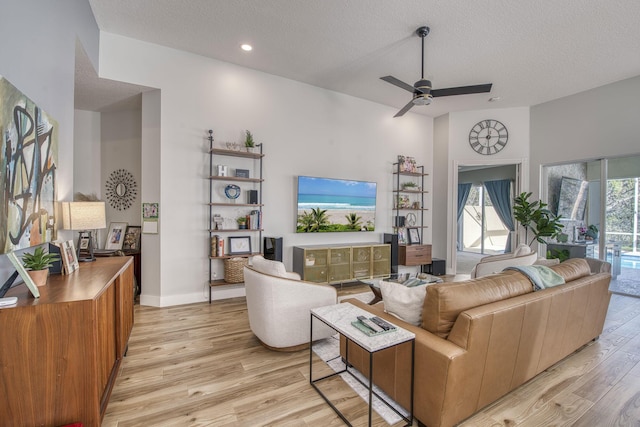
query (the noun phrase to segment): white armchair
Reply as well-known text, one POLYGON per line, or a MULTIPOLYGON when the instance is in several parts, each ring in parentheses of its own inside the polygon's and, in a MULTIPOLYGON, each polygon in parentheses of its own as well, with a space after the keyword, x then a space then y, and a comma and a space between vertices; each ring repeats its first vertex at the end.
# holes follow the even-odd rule
MULTIPOLYGON (((282 263, 266 260, 261 257, 253 257, 251 267, 244 267, 244 279, 250 327, 252 331, 264 346, 272 350, 285 351, 294 351, 307 347, 309 343, 310 325, 310 309, 337 303, 337 291, 331 286, 301 281, 295 278, 291 278, 291 273, 287 273, 282 263), (257 269, 270 271, 270 273, 265 273, 257 269)), ((314 330, 313 335, 315 339, 327 338, 336 332, 319 322, 314 322, 314 330)))
POLYGON ((491 274, 499 273, 507 267, 517 266, 532 265, 538 261, 538 257, 537 253, 533 251, 526 245, 521 245, 512 253, 488 256, 481 259, 479 263, 475 266, 471 272, 471 278, 481 277, 491 274))

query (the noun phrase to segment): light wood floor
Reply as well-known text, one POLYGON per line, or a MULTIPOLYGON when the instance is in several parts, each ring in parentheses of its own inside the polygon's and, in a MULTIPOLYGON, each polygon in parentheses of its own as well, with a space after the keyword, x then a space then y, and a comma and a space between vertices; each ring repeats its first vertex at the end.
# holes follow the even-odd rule
MULTIPOLYGON (((291 353, 267 351, 250 332, 244 297, 227 300, 165 308, 136 306, 135 323, 128 351, 103 421, 104 426, 342 426, 342 422, 308 383, 308 350, 291 353)), ((460 425, 465 427, 526 426, 640 426, 640 299, 613 294, 604 331, 599 340, 557 364, 460 425)), ((357 398, 348 397, 349 392, 334 384, 334 391, 345 412, 360 422, 365 419, 357 398)), ((365 287, 344 288, 339 294, 363 292, 365 287)))

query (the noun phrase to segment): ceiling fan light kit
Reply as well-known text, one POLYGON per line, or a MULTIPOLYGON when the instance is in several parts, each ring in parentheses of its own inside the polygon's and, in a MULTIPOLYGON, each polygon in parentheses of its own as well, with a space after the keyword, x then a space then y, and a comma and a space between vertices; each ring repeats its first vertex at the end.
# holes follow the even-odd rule
POLYGON ((423 26, 416 29, 416 34, 421 38, 422 50, 422 62, 421 79, 412 86, 392 76, 387 76, 381 77, 381 79, 396 86, 413 93, 412 100, 401 109, 394 117, 399 117, 403 115, 415 105, 429 105, 434 97, 486 93, 491 92, 492 83, 477 85, 465 86, 441 89, 433 89, 431 81, 424 78, 424 40, 430 31, 429 27, 423 26))

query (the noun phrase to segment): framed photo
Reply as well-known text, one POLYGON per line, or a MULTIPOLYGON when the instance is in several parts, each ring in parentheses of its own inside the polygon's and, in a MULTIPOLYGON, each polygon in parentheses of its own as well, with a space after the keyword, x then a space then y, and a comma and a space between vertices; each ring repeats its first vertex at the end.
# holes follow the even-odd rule
POLYGON ((25 284, 34 297, 39 299, 40 295, 38 288, 29 275, 26 270, 22 263, 17 257, 14 252, 10 252, 6 254, 11 263, 23 280, 25 284))
POLYGON ((228 254, 233 255, 248 254, 252 254, 251 245, 251 236, 231 236, 227 239, 229 239, 229 250, 228 254))
POLYGON ((79 269, 79 263, 77 257, 76 249, 74 244, 72 240, 68 240, 61 243, 61 256, 66 273, 70 274, 79 269))
POLYGON ((235 176, 237 177, 246 178, 250 178, 250 173, 248 169, 236 169, 235 172, 235 176))
POLYGON ((123 245, 125 234, 126 234, 127 224, 126 222, 112 222, 109 226, 107 238, 105 245, 105 249, 112 250, 121 250, 123 245))
POLYGON ((406 244, 407 242, 407 235, 406 231, 408 231, 404 228, 398 228, 397 232, 398 236, 398 243, 401 244, 406 244))
POLYGON ((408 236, 409 244, 420 244, 420 236, 418 228, 408 228, 408 236))
POLYGON ((89 249, 90 237, 87 235, 81 235, 79 241, 79 248, 81 251, 85 251, 89 249))
POLYGON ((126 232, 123 243, 122 249, 125 250, 136 251, 140 250, 141 226, 127 226, 126 232))

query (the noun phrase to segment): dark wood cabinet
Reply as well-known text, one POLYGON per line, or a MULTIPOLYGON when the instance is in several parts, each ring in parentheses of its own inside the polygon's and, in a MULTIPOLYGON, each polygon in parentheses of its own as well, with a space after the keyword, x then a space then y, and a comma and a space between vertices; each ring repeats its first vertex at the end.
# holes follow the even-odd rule
POLYGON ((400 265, 411 266, 419 266, 432 263, 432 245, 399 245, 398 250, 398 260, 400 265))
POLYGON ((82 264, 79 270, 69 275, 50 276, 47 285, 39 288, 41 297, 35 300, 24 285, 15 286, 6 295, 18 297, 18 305, 0 309, 0 362, 3 397, 0 401, 0 426, 58 426, 80 421, 85 426, 100 426, 127 344, 133 324, 133 263, 131 257, 109 257, 82 264))

